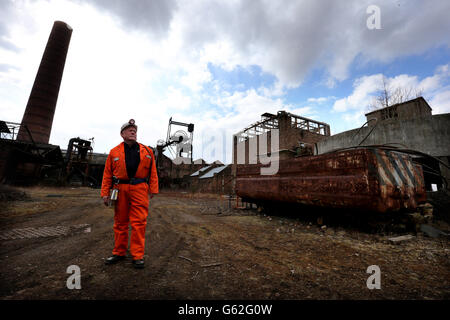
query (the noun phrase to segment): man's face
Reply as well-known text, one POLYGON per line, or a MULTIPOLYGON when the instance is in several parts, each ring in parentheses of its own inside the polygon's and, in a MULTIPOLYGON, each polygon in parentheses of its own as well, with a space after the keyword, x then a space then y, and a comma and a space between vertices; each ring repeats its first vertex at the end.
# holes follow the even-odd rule
POLYGON ((136 142, 137 137, 137 133, 136 128, 132 127, 128 127, 121 132, 121 135, 125 142, 136 142))

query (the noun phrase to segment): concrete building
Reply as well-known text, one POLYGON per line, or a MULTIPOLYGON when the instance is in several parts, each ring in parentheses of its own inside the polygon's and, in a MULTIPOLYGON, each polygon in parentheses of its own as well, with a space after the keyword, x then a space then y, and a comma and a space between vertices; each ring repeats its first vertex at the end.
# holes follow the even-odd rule
POLYGON ((432 109, 423 97, 418 97, 418 98, 401 103, 390 106, 370 112, 366 114, 366 118, 369 123, 369 125, 374 126, 378 120, 379 121, 390 119, 399 119, 404 120, 430 116, 432 115, 432 109))

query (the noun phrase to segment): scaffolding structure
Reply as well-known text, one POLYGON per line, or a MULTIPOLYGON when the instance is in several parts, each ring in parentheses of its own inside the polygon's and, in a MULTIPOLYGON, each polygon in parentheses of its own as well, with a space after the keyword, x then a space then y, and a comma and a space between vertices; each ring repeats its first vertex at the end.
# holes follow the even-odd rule
POLYGON ((268 113, 261 114, 262 119, 239 132, 234 135, 238 138, 238 143, 242 142, 246 140, 268 132, 273 129, 278 129, 279 127, 278 119, 276 115, 268 113))
POLYGON ((297 115, 291 114, 288 115, 291 117, 291 127, 295 128, 299 128, 310 132, 325 136, 330 136, 330 127, 328 124, 321 122, 302 117, 297 115))
POLYGON ((246 140, 268 132, 273 129, 279 129, 279 116, 285 115, 291 118, 291 128, 296 128, 320 135, 325 136, 330 136, 330 127, 328 124, 303 117, 283 111, 279 111, 277 115, 269 113, 265 113, 261 115, 261 120, 247 127, 234 135, 238 138, 238 143, 242 142, 246 140))

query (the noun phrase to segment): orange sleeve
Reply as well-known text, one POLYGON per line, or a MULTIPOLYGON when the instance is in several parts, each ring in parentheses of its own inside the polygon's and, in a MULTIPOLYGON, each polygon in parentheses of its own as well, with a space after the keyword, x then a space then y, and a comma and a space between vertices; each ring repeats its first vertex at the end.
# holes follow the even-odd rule
POLYGON ((151 149, 149 150, 152 158, 152 162, 150 170, 151 170, 151 174, 149 184, 150 188, 149 189, 149 193, 151 193, 155 194, 159 193, 159 189, 157 172, 156 165, 156 160, 154 156, 153 152, 151 149))
POLYGON ((108 196, 110 195, 110 190, 112 187, 112 174, 111 163, 112 165, 111 158, 111 152, 110 152, 107 158, 105 165, 102 182, 101 193, 101 197, 108 196))

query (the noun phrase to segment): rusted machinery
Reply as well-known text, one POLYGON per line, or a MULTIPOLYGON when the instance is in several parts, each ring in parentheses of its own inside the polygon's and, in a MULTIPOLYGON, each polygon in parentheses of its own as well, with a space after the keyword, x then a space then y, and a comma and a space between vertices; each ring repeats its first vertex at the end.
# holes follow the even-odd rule
POLYGON ((193 164, 193 158, 192 160, 193 151, 192 144, 193 140, 194 124, 175 121, 171 117, 169 120, 167 135, 166 140, 161 139, 157 141, 157 146, 153 149, 156 159, 160 188, 164 188, 173 185, 180 185, 183 181, 182 176, 194 172, 197 166, 193 164), (176 130, 173 134, 172 130, 172 126, 181 126, 187 128, 188 134, 183 130, 176 130), (163 153, 167 150, 172 158, 170 158, 163 153))
POLYGON ((174 161, 178 162, 177 159, 181 159, 180 162, 187 160, 190 164, 193 161, 192 156, 192 148, 193 138, 194 124, 190 123, 185 123, 172 120, 172 116, 169 120, 169 122, 166 140, 158 140, 157 145, 158 154, 162 155, 162 153, 167 149, 171 154, 174 158, 174 161), (172 134, 172 125, 188 127, 189 136, 184 130, 179 130, 172 134), (172 149, 174 145, 176 150, 172 149))
POLYGON ((93 177, 92 174, 94 164, 92 163, 93 157, 93 149, 91 145, 91 141, 82 139, 78 137, 70 139, 67 150, 65 154, 65 165, 63 178, 65 183, 74 183, 76 182, 82 185, 86 185, 97 186, 101 183, 98 178, 93 177))
POLYGON ((78 138, 80 137, 70 139, 67 150, 63 152, 59 146, 40 143, 35 143, 32 134, 25 125, 16 123, 0 121, 0 183, 4 183, 22 185, 30 185, 38 183, 62 185, 60 184, 72 184, 96 186, 100 186, 106 155, 99 155, 93 156, 93 149, 91 145, 93 139, 85 140, 78 138), (15 136, 21 131, 29 133, 29 141, 23 140, 18 142, 15 136))
POLYGON ((25 185, 29 184, 33 184, 39 181, 40 177, 44 175, 48 168, 61 167, 64 161, 59 146, 49 144, 37 143, 35 142, 31 133, 25 125, 11 122, 0 121, 0 183, 19 184, 25 185), (30 135, 27 140, 17 141, 16 137, 19 131, 26 132, 30 135))
POLYGON ((245 201, 260 204, 273 201, 282 202, 298 203, 315 206, 335 208, 349 208, 381 213, 403 211, 414 211, 419 204, 426 201, 426 193, 422 169, 420 165, 414 163, 410 155, 403 153, 380 148, 363 147, 350 149, 320 155, 299 157, 284 160, 280 160, 278 172, 274 175, 260 175, 261 165, 238 165, 236 173, 236 194, 245 201))

